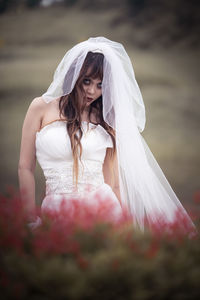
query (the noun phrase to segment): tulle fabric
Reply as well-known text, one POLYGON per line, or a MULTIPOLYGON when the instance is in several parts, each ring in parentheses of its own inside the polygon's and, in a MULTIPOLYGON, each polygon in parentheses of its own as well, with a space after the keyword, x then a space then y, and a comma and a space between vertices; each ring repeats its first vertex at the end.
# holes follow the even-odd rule
POLYGON ((145 125, 145 109, 142 96, 136 80, 131 62, 123 46, 119 43, 111 41, 103 37, 91 38, 84 42, 78 44, 66 53, 57 68, 54 75, 53 81, 47 91, 43 96, 44 101, 49 102, 64 95, 69 94, 74 87, 86 56, 89 51, 104 53, 104 58, 102 90, 103 106, 103 116, 105 121, 116 130, 117 155, 119 174, 121 201, 124 207, 128 209, 133 218, 133 223, 143 230, 144 228, 144 221, 146 218, 149 222, 153 222, 161 215, 166 222, 172 222, 176 216, 177 210, 181 211, 186 217, 193 228, 194 226, 189 216, 176 196, 141 135, 145 125))

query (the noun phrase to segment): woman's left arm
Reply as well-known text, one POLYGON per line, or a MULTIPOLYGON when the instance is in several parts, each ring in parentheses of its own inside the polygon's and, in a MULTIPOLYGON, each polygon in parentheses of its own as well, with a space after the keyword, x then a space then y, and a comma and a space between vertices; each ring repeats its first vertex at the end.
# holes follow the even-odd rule
POLYGON ((120 191, 119 182, 118 163, 117 160, 117 156, 116 154, 112 166, 110 155, 111 150, 112 152, 112 148, 107 148, 106 155, 104 160, 103 169, 104 180, 106 184, 110 185, 112 189, 119 201, 121 206, 122 206, 121 201, 120 191))

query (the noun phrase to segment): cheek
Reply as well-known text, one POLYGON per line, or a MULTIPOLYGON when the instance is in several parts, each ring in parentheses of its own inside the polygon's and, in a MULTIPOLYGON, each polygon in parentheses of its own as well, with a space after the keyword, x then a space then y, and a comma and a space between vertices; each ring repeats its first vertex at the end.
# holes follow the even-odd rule
POLYGON ((102 95, 102 91, 100 90, 99 89, 97 93, 98 97, 98 98, 102 95))
POLYGON ((86 93, 87 87, 83 85, 82 88, 84 93, 85 91, 86 93))

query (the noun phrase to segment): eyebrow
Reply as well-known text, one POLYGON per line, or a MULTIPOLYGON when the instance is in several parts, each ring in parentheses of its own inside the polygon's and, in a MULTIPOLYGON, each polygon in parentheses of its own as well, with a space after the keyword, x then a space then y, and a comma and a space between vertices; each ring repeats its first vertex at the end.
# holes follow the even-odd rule
MULTIPOLYGON (((98 80, 97 78, 94 78, 90 76, 85 75, 84 79, 89 79, 93 80, 97 79, 98 80)), ((99 81, 102 82, 102 81, 99 77, 99 81)))

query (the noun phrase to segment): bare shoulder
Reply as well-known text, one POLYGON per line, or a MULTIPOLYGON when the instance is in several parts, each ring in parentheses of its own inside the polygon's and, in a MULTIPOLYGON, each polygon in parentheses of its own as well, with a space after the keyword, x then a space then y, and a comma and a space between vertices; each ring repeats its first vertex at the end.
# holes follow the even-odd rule
POLYGON ((39 130, 43 117, 45 114, 48 104, 44 101, 42 97, 37 97, 33 99, 30 104, 25 117, 24 122, 23 128, 26 130, 27 129, 30 133, 30 130, 36 131, 39 130))
POLYGON ((29 107, 31 109, 40 111, 38 110, 45 110, 48 104, 46 103, 42 97, 37 97, 33 99, 29 107))
POLYGON ((46 103, 42 97, 37 97, 33 99, 30 104, 27 113, 27 117, 32 118, 30 119, 34 118, 34 120, 39 120, 37 121, 41 122, 46 113, 46 112, 48 109, 48 103, 46 103))

